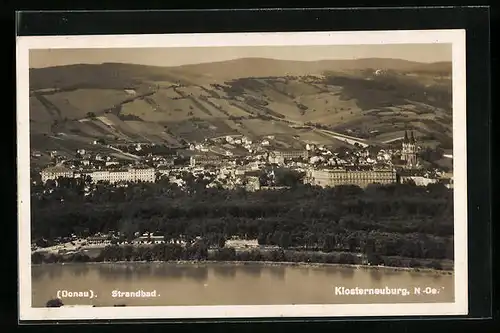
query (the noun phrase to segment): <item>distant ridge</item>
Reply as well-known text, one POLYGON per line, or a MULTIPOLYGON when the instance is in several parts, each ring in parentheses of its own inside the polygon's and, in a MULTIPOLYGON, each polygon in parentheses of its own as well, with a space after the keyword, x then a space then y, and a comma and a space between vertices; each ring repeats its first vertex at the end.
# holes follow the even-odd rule
POLYGON ((413 68, 414 71, 421 72, 438 73, 436 72, 443 73, 447 73, 451 74, 452 72, 452 63, 450 62, 433 62, 435 63, 424 64, 418 65, 413 68))
POLYGON ((292 65, 297 65, 306 66, 312 69, 324 70, 323 67, 328 67, 344 69, 352 69, 377 68, 399 70, 426 69, 430 70, 434 69, 438 70, 447 69, 451 69, 451 61, 447 62, 446 61, 429 63, 412 61, 393 58, 370 58, 348 59, 300 61, 298 60, 284 60, 268 58, 250 57, 248 58, 242 58, 213 62, 208 62, 175 66, 164 66, 114 62, 106 62, 99 64, 76 64, 46 67, 40 68, 30 68, 30 71, 43 71, 51 69, 75 69, 85 67, 114 67, 115 69, 127 67, 130 69, 144 69, 165 71, 194 70, 209 68, 213 66, 227 67, 234 66, 263 65, 278 65, 281 67, 292 65))
POLYGON ((280 60, 265 58, 241 58, 226 61, 167 67, 120 63, 80 64, 30 69, 30 88, 35 89, 62 87, 83 84, 94 84, 98 87, 108 84, 110 89, 124 86, 134 85, 136 80, 184 82, 194 84, 201 84, 224 81, 246 77, 283 76, 298 76, 320 74, 330 71, 373 69, 395 70, 406 72, 416 71, 434 73, 451 73, 451 62, 423 63, 399 59, 377 58, 372 58, 337 60, 303 61, 280 60))
POLYGON ((347 60, 294 61, 292 60, 279 60, 264 58, 241 58, 233 60, 192 65, 185 65, 171 68, 176 72, 181 71, 185 73, 200 74, 214 78, 229 79, 233 77, 270 76, 283 76, 287 75, 298 76, 312 74, 321 74, 326 71, 345 70, 372 68, 378 68, 398 70, 407 70, 413 67, 420 66, 424 66, 426 64, 397 59, 379 59, 375 58, 347 60))

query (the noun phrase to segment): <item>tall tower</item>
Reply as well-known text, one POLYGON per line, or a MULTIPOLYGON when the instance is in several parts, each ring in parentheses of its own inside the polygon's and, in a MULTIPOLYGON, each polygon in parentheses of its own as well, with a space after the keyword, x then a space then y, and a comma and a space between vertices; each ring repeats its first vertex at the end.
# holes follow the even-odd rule
POLYGON ((410 137, 408 137, 408 133, 409 132, 405 131, 405 136, 402 145, 402 150, 401 159, 406 162, 406 167, 408 168, 412 168, 417 166, 417 151, 416 142, 413 131, 410 132, 410 137))

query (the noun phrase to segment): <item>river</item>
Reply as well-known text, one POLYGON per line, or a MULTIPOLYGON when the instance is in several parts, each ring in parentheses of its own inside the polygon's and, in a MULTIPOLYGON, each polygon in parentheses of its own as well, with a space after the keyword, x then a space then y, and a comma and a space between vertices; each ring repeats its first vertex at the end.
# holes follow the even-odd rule
POLYGON ((60 296, 66 306, 76 304, 102 306, 125 305, 131 306, 218 305, 325 304, 436 302, 454 302, 454 275, 431 272, 398 271, 390 269, 381 269, 331 266, 269 265, 254 263, 243 265, 227 263, 184 264, 182 263, 76 263, 32 265, 32 307, 44 307, 48 300, 60 296), (379 288, 399 292, 399 295, 378 295, 374 294, 354 295, 342 295, 338 287, 351 288, 368 289, 379 288), (146 292, 156 291, 155 297, 113 297, 113 290, 125 292, 135 292, 140 289, 146 292), (80 294, 75 297, 63 297, 65 293, 59 291, 80 292, 88 292, 93 298, 80 294), (407 289, 410 293, 404 297, 398 288, 407 289))

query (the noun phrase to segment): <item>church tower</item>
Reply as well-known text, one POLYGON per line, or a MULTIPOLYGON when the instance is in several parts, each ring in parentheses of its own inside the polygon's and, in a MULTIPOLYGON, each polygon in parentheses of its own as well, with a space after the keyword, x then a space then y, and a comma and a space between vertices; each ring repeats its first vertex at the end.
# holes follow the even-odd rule
POLYGON ((404 139, 402 144, 402 148, 401 159, 406 162, 405 164, 406 168, 413 168, 417 166, 417 154, 416 139, 415 139, 413 131, 410 132, 410 137, 408 137, 408 133, 406 130, 405 133, 404 139))

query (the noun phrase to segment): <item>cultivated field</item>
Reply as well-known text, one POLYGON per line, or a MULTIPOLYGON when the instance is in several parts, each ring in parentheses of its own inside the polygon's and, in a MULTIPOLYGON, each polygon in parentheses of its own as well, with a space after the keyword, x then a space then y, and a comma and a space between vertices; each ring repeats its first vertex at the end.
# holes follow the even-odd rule
POLYGON ((100 113, 121 103, 131 97, 122 90, 106 89, 78 89, 78 90, 66 92, 59 92, 52 95, 44 95, 44 97, 60 110, 69 110, 67 118, 71 119, 77 119, 85 117, 88 112, 100 113))
POLYGON ((381 142, 400 138, 404 129, 413 129, 422 142, 439 142, 445 149, 450 149, 452 144, 451 77, 450 63, 423 64, 393 59, 367 59, 343 61, 296 62, 263 59, 241 59, 232 61, 167 68, 122 64, 80 65, 30 70, 31 91, 38 91, 38 95, 30 98, 31 133, 52 135, 59 133, 77 135, 90 142, 97 137, 112 140, 166 142, 176 145, 180 140, 195 141, 234 133, 255 137, 276 134, 288 135, 294 140, 320 143, 335 140, 314 132, 291 128, 287 123, 320 125, 331 130, 362 138, 371 139, 381 142), (385 69, 384 75, 375 75, 373 68, 385 69), (92 118, 89 113, 105 117, 100 120, 92 118), (124 89, 136 91, 128 93, 124 89))
POLYGON ((54 119, 58 116, 56 112, 52 112, 44 106, 36 96, 30 96, 29 100, 29 104, 30 120, 39 123, 52 123, 54 119))
POLYGON ((185 87, 180 87, 176 88, 176 92, 177 91, 182 95, 186 96, 201 97, 199 96, 208 97, 213 97, 208 92, 201 87, 192 85, 185 87))
POLYGON ((306 130, 299 130, 297 134, 300 138, 301 141, 305 143, 321 145, 336 146, 345 146, 346 144, 345 143, 341 141, 320 133, 316 131, 306 130))
POLYGON ((298 80, 284 79, 286 80, 279 80, 269 82, 269 84, 277 90, 287 95, 292 98, 302 96, 315 95, 320 93, 320 89, 302 81, 298 80))
POLYGON ((237 132, 232 130, 229 126, 225 126, 225 122, 215 123, 213 126, 211 122, 201 120, 199 121, 192 121, 189 120, 185 121, 165 123, 164 124, 175 137, 181 138, 189 142, 200 142, 205 139, 218 137, 223 135, 238 134, 237 132))
POLYGON ((155 143, 165 143, 169 145, 176 146, 180 145, 177 139, 171 135, 165 132, 165 128, 159 124, 142 122, 140 121, 125 121, 124 123, 131 128, 132 133, 137 133, 145 141, 149 141, 155 143))
POLYGON ((256 119, 249 119, 247 120, 242 120, 241 122, 245 128, 246 128, 256 136, 263 136, 277 134, 294 134, 295 130, 288 126, 281 123, 277 121, 271 121, 256 119))
POLYGON ((62 137, 48 136, 36 134, 33 134, 31 138, 30 148, 45 153, 56 150, 61 154, 66 154, 69 156, 73 156, 77 149, 84 149, 91 151, 109 154, 115 152, 109 148, 92 144, 84 139, 75 135, 67 135, 62 137))
POLYGON ((120 115, 125 116, 134 116, 139 118, 144 121, 155 122, 164 120, 163 112, 155 110, 151 105, 142 99, 137 99, 128 103, 122 104, 120 112, 120 115))
POLYGON ((232 103, 232 101, 220 98, 219 99, 213 98, 209 98, 208 100, 213 103, 221 107, 221 109, 229 115, 235 117, 246 117, 250 115, 249 113, 238 107, 232 103))

